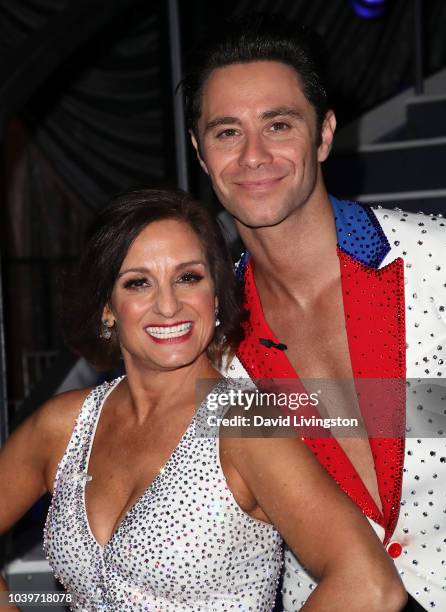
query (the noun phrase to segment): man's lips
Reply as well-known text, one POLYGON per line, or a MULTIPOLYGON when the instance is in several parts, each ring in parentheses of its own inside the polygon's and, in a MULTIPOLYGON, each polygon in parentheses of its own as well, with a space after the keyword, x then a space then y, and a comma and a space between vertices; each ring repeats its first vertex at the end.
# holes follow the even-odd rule
POLYGON ((281 177, 276 177, 252 180, 243 180, 233 181, 236 185, 248 191, 258 191, 265 190, 274 186, 280 182, 284 177, 280 176, 281 177))

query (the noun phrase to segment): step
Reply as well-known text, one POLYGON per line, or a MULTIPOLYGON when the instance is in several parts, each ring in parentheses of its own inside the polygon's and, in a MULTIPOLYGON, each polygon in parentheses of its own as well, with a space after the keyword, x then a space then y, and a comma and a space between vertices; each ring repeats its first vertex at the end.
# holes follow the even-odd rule
MULTIPOLYGON (((9 590, 13 595, 23 600, 29 592, 31 598, 35 594, 39 593, 41 599, 38 603, 38 608, 42 612, 66 612, 67 608, 62 602, 66 602, 67 596, 59 584, 54 577, 51 568, 46 560, 28 560, 18 559, 9 564, 5 569, 6 578, 9 590), (45 604, 41 598, 55 602, 60 602, 59 605, 52 603, 45 604)), ((36 604, 32 605, 27 605, 23 603, 17 603, 17 606, 22 612, 36 610, 36 604)))
POLYGON ((323 170, 328 188, 334 193, 348 192, 358 194, 395 193, 446 189, 446 173, 444 169, 446 164, 446 137, 364 145, 354 152, 339 152, 331 156, 323 165, 323 170))
POLYGON ((410 212, 439 215, 446 217, 446 190, 410 192, 381 193, 366 194, 347 192, 345 190, 334 194, 342 198, 361 202, 370 205, 375 204, 380 205, 385 208, 399 208, 410 212))
POLYGON ((427 96, 423 95, 408 99, 406 105, 406 127, 407 137, 413 139, 426 139, 431 138, 446 137, 446 95, 427 96))

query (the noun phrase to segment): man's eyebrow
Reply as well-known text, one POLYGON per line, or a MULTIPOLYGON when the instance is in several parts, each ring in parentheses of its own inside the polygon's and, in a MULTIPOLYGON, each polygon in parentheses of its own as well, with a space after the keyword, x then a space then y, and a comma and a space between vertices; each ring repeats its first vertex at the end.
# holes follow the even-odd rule
POLYGON ((299 120, 304 120, 303 114, 297 109, 293 107, 277 107, 263 112, 262 112, 260 116, 261 119, 272 119, 278 117, 291 117, 295 118, 299 120))
MULTIPOLYGON (((272 119, 278 117, 292 117, 300 120, 304 120, 304 116, 300 111, 293 107, 277 107, 272 109, 265 111, 260 114, 260 119, 265 120, 272 119)), ((241 125, 241 122, 239 118, 231 116, 222 116, 214 119, 206 124, 204 132, 206 134, 214 128, 219 126, 230 125, 241 125)))
POLYGON ((205 134, 214 128, 220 126, 227 125, 231 125, 235 124, 240 125, 242 121, 236 117, 226 116, 218 117, 214 119, 206 124, 204 132, 205 134))

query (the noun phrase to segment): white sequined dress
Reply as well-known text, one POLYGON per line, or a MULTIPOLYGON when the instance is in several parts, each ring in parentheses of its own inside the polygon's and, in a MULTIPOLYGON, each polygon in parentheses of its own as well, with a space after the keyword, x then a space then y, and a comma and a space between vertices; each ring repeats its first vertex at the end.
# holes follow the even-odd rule
POLYGON ((68 445, 57 471, 53 498, 46 521, 44 545, 46 555, 57 577, 72 596, 71 610, 109 610, 120 612, 134 610, 179 612, 268 611, 272 609, 282 560, 281 538, 273 526, 252 518, 240 509, 227 485, 219 460, 218 439, 197 437, 195 431, 207 414, 205 399, 164 468, 129 511, 106 545, 102 546, 96 541, 89 526, 85 504, 85 487, 88 477, 88 464, 94 436, 104 402, 118 381, 96 387, 85 400, 68 445))

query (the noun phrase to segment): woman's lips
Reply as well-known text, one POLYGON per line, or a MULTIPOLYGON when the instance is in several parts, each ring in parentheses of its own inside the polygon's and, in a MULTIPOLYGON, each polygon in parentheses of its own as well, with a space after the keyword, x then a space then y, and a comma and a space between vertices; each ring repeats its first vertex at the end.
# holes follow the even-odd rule
POLYGON ((193 322, 189 321, 185 321, 170 325, 151 325, 144 328, 145 331, 153 341, 160 344, 169 343, 174 343, 183 342, 189 339, 192 334, 193 322))

